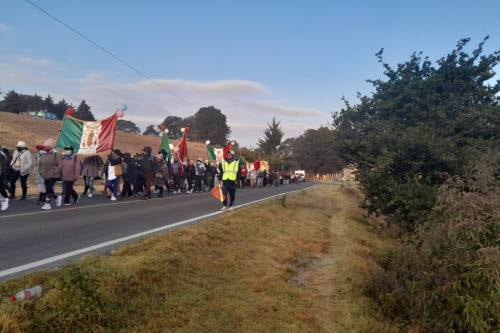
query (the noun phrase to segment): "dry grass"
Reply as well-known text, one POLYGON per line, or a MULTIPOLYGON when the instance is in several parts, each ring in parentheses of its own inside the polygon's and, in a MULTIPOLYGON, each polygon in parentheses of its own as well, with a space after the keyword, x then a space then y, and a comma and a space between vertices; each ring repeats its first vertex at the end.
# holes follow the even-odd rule
POLYGON ((358 222, 357 191, 331 186, 320 187, 240 210, 203 223, 183 228, 118 249, 109 256, 88 257, 77 264, 52 272, 42 272, 0 284, 0 293, 5 296, 23 287, 41 283, 47 290, 41 298, 18 304, 0 304, 0 326, 5 332, 18 331, 55 331, 198 332, 331 332, 392 331, 391 327, 377 320, 372 303, 362 295, 361 282, 368 267, 373 264, 370 253, 383 243, 367 230, 367 226, 358 222))
MULTIPOLYGON (((13 149, 18 141, 22 140, 26 142, 30 150, 34 150, 35 145, 43 143, 46 139, 51 137, 56 139, 62 125, 62 121, 53 121, 5 112, 0 112, 0 145, 13 149)), ((138 135, 130 134, 118 131, 115 143, 115 148, 125 152, 135 153, 141 151, 143 147, 147 145, 152 147, 154 152, 159 149, 160 139, 156 137, 138 135)), ((193 158, 201 157, 205 158, 207 156, 205 144, 191 141, 188 145, 188 151, 193 158)), ((179 143, 173 140, 173 144, 179 143)))

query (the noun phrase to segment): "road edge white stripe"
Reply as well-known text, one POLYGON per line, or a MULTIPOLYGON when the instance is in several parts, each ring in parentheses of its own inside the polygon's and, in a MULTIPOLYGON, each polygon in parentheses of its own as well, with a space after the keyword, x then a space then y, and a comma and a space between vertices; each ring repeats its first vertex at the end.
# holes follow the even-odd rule
MULTIPOLYGON (((222 211, 217 211, 211 213, 166 225, 159 227, 112 240, 97 244, 84 248, 68 252, 58 255, 15 267, 0 271, 0 278, 36 268, 42 266, 50 264, 89 252, 134 239, 139 238, 162 231, 177 227, 182 225, 189 224, 196 221, 219 215, 225 213, 222 211)), ((277 194, 267 197, 239 205, 233 208, 238 209, 280 196, 307 190, 315 187, 315 183, 311 186, 304 188, 277 194)))

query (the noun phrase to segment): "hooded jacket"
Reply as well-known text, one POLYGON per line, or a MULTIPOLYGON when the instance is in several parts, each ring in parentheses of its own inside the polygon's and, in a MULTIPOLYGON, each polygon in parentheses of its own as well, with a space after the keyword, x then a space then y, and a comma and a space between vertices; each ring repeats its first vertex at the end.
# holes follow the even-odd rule
POLYGON ((13 154, 11 165, 12 167, 15 171, 19 171, 21 176, 24 176, 29 174, 33 166, 33 161, 31 153, 28 149, 24 149, 21 151, 15 150, 13 154), (20 162, 20 166, 18 166, 18 162, 20 162))

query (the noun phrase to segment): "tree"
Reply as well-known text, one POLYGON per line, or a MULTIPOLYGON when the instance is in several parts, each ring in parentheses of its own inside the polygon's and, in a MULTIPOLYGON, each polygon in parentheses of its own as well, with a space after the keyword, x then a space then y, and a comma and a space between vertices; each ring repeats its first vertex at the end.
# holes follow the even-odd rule
POLYGON ((0 104, 0 108, 2 111, 14 113, 18 113, 23 112, 23 103, 21 95, 16 92, 12 90, 5 95, 3 100, 0 104))
MULTIPOLYGON (((347 102, 341 112, 334 116, 334 123, 338 134, 335 141, 338 151, 347 162, 355 163, 358 169, 358 178, 365 195, 364 205, 370 213, 381 213, 399 222, 409 230, 413 230, 417 223, 426 217, 435 205, 439 187, 452 176, 465 176, 471 163, 483 152, 499 144, 500 132, 500 80, 493 84, 487 84, 495 75, 494 69, 500 62, 500 51, 487 55, 483 55, 484 40, 471 54, 465 51, 469 38, 458 41, 456 48, 433 64, 427 57, 414 53, 408 61, 393 68, 383 63, 386 80, 372 80, 375 90, 372 96, 360 96, 360 104, 352 105, 347 102)), ((377 57, 382 64, 382 53, 378 52, 377 57)))
POLYGON ((53 112, 55 113, 57 118, 59 119, 63 119, 66 111, 69 106, 69 105, 64 99, 55 104, 54 107, 53 112))
POLYGON ((152 136, 158 136, 161 134, 156 130, 155 125, 151 124, 150 126, 149 124, 143 133, 143 135, 152 136))
POLYGON ((90 106, 86 104, 85 100, 82 100, 82 101, 78 107, 74 115, 75 118, 86 121, 95 121, 95 120, 94 116, 90 110, 90 106))
POLYGON ((140 134, 140 129, 134 122, 127 120, 123 120, 119 119, 117 123, 117 130, 127 133, 136 134, 140 134))
POLYGON ((191 122, 191 130, 190 135, 193 140, 202 141, 209 140, 216 145, 224 145, 227 143, 228 137, 231 132, 230 128, 227 124, 227 118, 221 111, 213 106, 201 107, 198 112, 190 119, 186 119, 186 122, 191 122))
POLYGON ((258 144, 259 149, 265 154, 270 155, 277 153, 284 133, 280 126, 280 122, 273 118, 271 123, 268 123, 268 128, 264 132, 264 139, 259 139, 258 144))
POLYGON ((44 100, 44 106, 47 111, 48 112, 56 114, 55 113, 55 105, 51 96, 49 94, 44 100))
POLYGON ((345 163, 338 155, 334 144, 335 140, 335 131, 327 127, 321 127, 318 129, 308 129, 300 136, 294 139, 290 144, 291 154, 291 158, 300 169, 304 169, 316 173, 332 173, 341 169, 345 166, 345 163))
POLYGON ((181 128, 184 127, 184 122, 183 118, 176 116, 167 116, 163 122, 162 123, 169 131, 168 135, 170 139, 179 139, 181 136, 181 128))

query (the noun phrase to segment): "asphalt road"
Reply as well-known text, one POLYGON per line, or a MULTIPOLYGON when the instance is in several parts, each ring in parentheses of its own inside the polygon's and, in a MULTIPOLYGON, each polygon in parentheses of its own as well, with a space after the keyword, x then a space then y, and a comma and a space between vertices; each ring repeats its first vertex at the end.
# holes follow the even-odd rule
MULTIPOLYGON (((134 241, 176 227, 196 222, 220 214, 220 203, 207 193, 184 195, 171 195, 160 199, 142 200, 128 200, 112 202, 102 197, 83 198, 77 206, 55 208, 50 211, 41 211, 33 200, 23 201, 12 201, 8 211, 0 213, 0 280, 7 279, 34 271, 56 267, 69 261, 77 260, 80 256, 91 253, 104 253, 125 243, 134 241)), ((307 188, 314 184, 302 183, 275 187, 238 190, 236 204, 237 208, 286 193, 307 188)))

